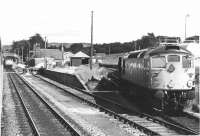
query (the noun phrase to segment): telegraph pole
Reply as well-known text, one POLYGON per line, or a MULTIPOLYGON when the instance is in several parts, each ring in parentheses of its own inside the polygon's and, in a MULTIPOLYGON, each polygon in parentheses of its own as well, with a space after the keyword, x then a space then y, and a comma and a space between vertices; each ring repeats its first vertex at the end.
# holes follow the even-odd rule
POLYGON ((27 57, 28 55, 28 62, 30 59, 30 42, 28 40, 28 52, 27 57))
POLYGON ((23 51, 24 47, 22 47, 22 65, 23 63, 23 51))
POLYGON ((47 47, 46 43, 47 44, 46 40, 47 42, 46 37, 45 35, 45 48, 46 50, 46 45, 47 47))
POLYGON ((1 36, 0 39, 0 62, 1 60, 0 65, 4 62, 2 62, 3 60, 2 48, 1 41, 1 36))
POLYGON ((61 47, 62 55, 62 59, 64 62, 64 47, 63 42, 61 47))
POLYGON ((187 37, 187 18, 191 15, 187 14, 185 17, 185 41, 187 37))
POLYGON ((92 64, 93 52, 94 48, 93 50, 93 11, 91 11, 91 51, 90 64, 90 70, 92 70, 92 64))
MULTIPOLYGON (((47 59, 45 55, 44 57, 44 66, 46 70, 47 68, 47 59)), ((45 50, 46 48, 47 43, 46 40, 46 35, 45 37, 45 50)))

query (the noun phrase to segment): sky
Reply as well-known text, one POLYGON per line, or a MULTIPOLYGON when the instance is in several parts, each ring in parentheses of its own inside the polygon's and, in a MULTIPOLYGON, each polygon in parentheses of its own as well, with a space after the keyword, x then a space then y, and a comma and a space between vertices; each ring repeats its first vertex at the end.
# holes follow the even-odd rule
POLYGON ((94 11, 93 24, 93 42, 96 43, 125 42, 129 42, 140 38, 148 33, 154 33, 155 35, 178 36, 184 39, 185 31, 185 21, 186 23, 187 36, 200 35, 200 0, 0 0, 0 34, 1 40, 4 45, 12 44, 12 42, 24 39, 28 39, 37 33, 41 34, 42 38, 46 37, 49 42, 54 42, 77 43, 81 42, 90 43, 91 39, 91 11, 94 11), (186 17, 187 13, 190 16, 186 17))

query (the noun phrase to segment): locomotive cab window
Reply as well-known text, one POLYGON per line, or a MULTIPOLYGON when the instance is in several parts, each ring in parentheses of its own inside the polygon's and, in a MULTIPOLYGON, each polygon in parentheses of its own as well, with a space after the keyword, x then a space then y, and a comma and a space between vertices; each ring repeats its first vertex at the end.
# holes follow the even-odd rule
POLYGON ((182 64, 183 68, 191 68, 192 66, 192 64, 191 57, 187 56, 182 56, 182 64))
POLYGON ((165 56, 156 56, 152 57, 151 61, 152 59, 151 63, 151 67, 154 68, 165 68, 166 66, 166 60, 165 56))
POLYGON ((167 57, 168 61, 169 62, 180 62, 180 56, 176 55, 170 55, 167 57))

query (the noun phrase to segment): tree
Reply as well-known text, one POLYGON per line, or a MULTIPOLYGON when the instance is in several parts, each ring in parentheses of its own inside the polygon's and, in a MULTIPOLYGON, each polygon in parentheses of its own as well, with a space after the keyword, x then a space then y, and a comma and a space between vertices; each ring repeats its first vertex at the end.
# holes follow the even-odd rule
POLYGON ((83 44, 81 43, 75 43, 70 46, 70 50, 74 53, 75 53, 82 50, 83 48, 83 44))
POLYGON ((140 49, 145 49, 146 48, 158 46, 158 41, 156 37, 155 37, 153 33, 148 33, 148 34, 144 36, 140 39, 136 41, 137 47, 136 46, 137 50, 140 49))
POLYGON ((36 33, 38 34, 33 35, 35 36, 30 37, 29 41, 31 46, 30 49, 33 50, 34 46, 37 45, 41 48, 45 48, 45 42, 41 36, 39 35, 41 34, 36 33))
POLYGON ((29 41, 25 40, 21 40, 19 41, 13 41, 12 48, 12 52, 14 52, 23 58, 24 61, 27 61, 27 59, 29 56, 28 57, 29 51, 29 46, 30 48, 29 41))

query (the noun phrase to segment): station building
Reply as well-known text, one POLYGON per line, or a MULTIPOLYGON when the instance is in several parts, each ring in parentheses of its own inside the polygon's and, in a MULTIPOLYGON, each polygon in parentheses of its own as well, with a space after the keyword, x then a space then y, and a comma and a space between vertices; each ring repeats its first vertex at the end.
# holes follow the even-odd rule
POLYGON ((71 57, 71 66, 78 66, 86 64, 89 64, 89 58, 91 57, 81 51, 80 51, 78 52, 71 57))

